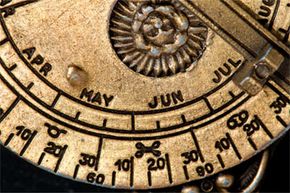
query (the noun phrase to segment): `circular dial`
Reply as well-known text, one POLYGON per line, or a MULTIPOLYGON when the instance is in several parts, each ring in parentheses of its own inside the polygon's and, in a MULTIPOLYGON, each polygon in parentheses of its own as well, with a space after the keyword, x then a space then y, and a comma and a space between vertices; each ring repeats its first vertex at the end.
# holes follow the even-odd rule
MULTIPOLYGON (((289 76, 285 73, 289 59, 285 60, 284 70, 270 78, 257 95, 252 96, 235 84, 233 80, 240 69, 248 65, 248 56, 240 47, 228 40, 217 26, 208 25, 208 21, 195 12, 199 7, 192 1, 166 0, 162 1, 98 0, 13 0, 0 3, 1 18, 0 41, 0 139, 3 145, 35 164, 58 174, 101 186, 130 189, 143 189, 168 187, 203 178, 240 164, 262 150, 287 131, 290 120, 289 76)), ((285 0, 268 2, 241 0, 238 5, 259 20, 287 45, 289 44, 289 3, 285 0)))

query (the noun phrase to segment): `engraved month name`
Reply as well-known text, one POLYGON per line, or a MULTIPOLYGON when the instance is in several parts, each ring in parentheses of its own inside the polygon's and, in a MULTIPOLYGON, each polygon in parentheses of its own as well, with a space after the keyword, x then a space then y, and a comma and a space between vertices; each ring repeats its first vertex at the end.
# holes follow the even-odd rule
POLYGON ((106 95, 108 94, 103 94, 99 92, 95 92, 94 90, 90 90, 86 88, 84 89, 83 89, 81 93, 80 98, 85 100, 86 98, 87 102, 100 105, 102 106, 106 106, 106 107, 110 106, 114 98, 114 96, 106 95))
POLYGON ((217 84, 223 81, 224 78, 229 77, 233 73, 235 69, 239 67, 243 62, 242 60, 235 61, 229 58, 227 62, 223 64, 223 66, 218 68, 218 69, 214 71, 215 78, 213 78, 213 82, 217 84))
POLYGON ((48 76, 50 72, 51 72, 53 68, 51 64, 44 59, 46 58, 41 55, 36 53, 36 51, 37 51, 35 47, 31 47, 33 48, 28 48, 22 51, 22 52, 26 57, 29 61, 32 66, 40 66, 39 73, 46 77, 47 76, 48 76))
POLYGON ((154 109, 158 107, 168 107, 179 104, 180 103, 184 102, 184 98, 182 93, 179 89, 179 91, 165 94, 158 96, 154 96, 151 102, 148 103, 148 106, 152 109, 154 109))

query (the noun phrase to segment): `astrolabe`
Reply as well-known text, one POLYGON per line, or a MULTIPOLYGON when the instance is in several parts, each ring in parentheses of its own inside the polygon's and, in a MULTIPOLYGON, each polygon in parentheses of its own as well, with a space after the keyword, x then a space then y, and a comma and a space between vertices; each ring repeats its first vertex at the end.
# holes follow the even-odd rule
MULTIPOLYGON (((213 3, 209 0, 117 0, 7 0, 0 3, 1 21, 0 40, 0 138, 2 145, 42 168, 72 179, 110 188, 142 190, 173 187, 219 174, 215 184, 217 190, 223 191, 232 188, 233 176, 221 174, 226 170, 243 163, 264 150, 288 131, 290 120, 290 95, 289 44, 290 4, 288 0, 255 1, 245 0, 217 0, 213 3)), ((268 153, 266 152, 253 165, 249 170, 260 175, 265 168, 268 153)), ((248 187, 238 187, 234 190, 254 190, 259 180, 250 177, 243 180, 248 187)), ((210 186, 210 180, 202 182, 203 190, 210 186)), ((185 188, 182 191, 193 191, 185 188)))

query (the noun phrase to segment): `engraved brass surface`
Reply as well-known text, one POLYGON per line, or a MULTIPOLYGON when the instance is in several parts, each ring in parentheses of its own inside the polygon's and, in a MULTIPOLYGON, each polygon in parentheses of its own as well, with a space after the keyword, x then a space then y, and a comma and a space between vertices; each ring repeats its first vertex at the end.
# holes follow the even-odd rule
MULTIPOLYGON (((125 189, 150 189, 170 187, 205 178, 238 165, 264 150, 289 130, 290 118, 290 66, 289 62, 290 4, 289 0, 274 0, 268 1, 254 0, 132 0, 9 0, 0 2, 0 140, 2 145, 42 168, 73 179, 105 187, 125 189)), ((218 183, 231 181, 231 177, 223 176, 218 183)))

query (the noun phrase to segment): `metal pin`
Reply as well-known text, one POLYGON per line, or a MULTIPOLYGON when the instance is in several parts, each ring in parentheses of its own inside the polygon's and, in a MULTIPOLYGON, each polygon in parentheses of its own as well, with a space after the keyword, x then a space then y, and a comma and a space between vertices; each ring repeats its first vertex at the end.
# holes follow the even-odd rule
POLYGON ((231 187, 234 183, 234 176, 227 174, 221 174, 221 176, 220 174, 216 180, 216 186, 220 189, 227 189, 231 187))
POLYGON ((198 187, 194 186, 187 186, 183 188, 181 192, 184 193, 200 193, 200 189, 198 187))
POLYGON ((262 63, 258 64, 255 68, 255 72, 258 78, 263 79, 264 79, 268 78, 271 74, 271 72, 269 68, 266 63, 262 63))
POLYGON ((209 180, 204 180, 201 184, 201 190, 204 192, 211 192, 212 191, 214 187, 213 183, 209 180))
POLYGON ((81 86, 85 84, 88 80, 88 76, 86 72, 84 71, 79 67, 78 66, 72 65, 73 66, 69 66, 67 72, 67 77, 66 77, 68 81, 71 84, 69 85, 76 86, 81 86))

